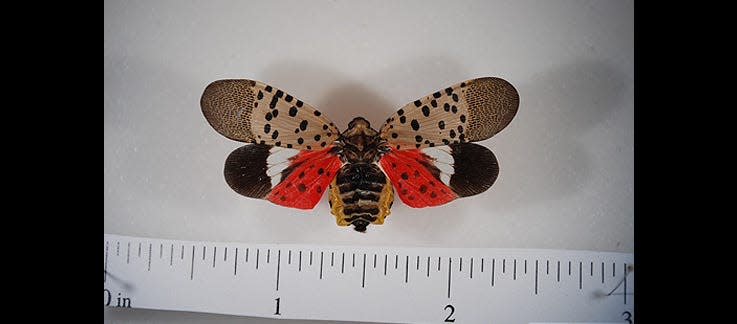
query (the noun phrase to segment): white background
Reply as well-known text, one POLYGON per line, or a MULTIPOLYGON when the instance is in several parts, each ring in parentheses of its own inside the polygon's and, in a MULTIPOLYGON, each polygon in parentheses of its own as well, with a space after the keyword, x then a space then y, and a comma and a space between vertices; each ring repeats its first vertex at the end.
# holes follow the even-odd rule
MULTIPOLYGON (((633 252, 634 189, 633 4, 627 1, 105 1, 104 32, 104 229, 106 233, 176 239, 243 242, 458 247, 540 248, 633 252), (237 195, 226 184, 222 174, 225 157, 242 144, 221 136, 210 127, 200 111, 199 99, 206 84, 222 78, 249 78, 272 84, 315 106, 342 129, 358 114, 372 121, 375 128, 400 106, 459 81, 484 76, 500 76, 515 85, 521 97, 519 112, 511 124, 497 136, 479 143, 493 149, 501 169, 496 184, 485 193, 434 208, 412 209, 397 201, 384 226, 370 226, 366 235, 336 225, 325 198, 311 211, 293 210, 237 195)), ((171 312, 105 310, 106 320, 129 322, 277 322, 273 320, 171 312)))

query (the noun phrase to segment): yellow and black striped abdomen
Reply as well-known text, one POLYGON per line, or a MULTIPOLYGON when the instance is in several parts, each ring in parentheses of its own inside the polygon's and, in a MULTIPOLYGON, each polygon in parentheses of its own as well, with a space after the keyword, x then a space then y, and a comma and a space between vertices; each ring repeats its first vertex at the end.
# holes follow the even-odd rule
POLYGON ((390 180, 376 164, 358 163, 350 163, 343 166, 338 172, 330 187, 329 197, 331 208, 331 213, 336 216, 336 221, 339 226, 353 225, 355 230, 363 233, 369 224, 383 224, 384 220, 390 213, 390 209, 393 202, 393 191, 390 180))

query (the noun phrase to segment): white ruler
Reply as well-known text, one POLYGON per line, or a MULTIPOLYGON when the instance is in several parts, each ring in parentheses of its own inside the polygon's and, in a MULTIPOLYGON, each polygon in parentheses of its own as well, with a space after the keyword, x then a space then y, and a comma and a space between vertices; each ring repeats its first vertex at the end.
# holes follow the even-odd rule
POLYGON ((562 322, 571 323, 634 322, 634 278, 632 254, 579 251, 499 249, 363 247, 199 242, 142 238, 106 234, 104 243, 105 265, 104 294, 105 306, 200 312, 278 318, 417 323, 539 323, 562 322))

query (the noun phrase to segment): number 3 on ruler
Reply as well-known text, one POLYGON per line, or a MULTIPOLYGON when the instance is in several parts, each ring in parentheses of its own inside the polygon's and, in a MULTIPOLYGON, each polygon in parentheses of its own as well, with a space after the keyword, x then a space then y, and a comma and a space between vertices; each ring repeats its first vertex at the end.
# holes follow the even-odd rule
POLYGON ((455 310, 453 306, 449 304, 445 306, 444 310, 450 309, 450 312, 446 318, 444 322, 455 322, 455 319, 451 318, 453 315, 455 310))

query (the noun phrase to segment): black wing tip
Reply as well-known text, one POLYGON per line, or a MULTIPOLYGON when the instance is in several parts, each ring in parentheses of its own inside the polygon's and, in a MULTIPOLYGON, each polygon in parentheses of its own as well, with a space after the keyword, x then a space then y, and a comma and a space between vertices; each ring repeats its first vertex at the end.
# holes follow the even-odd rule
POLYGON ((254 198, 263 198, 271 191, 271 178, 266 174, 267 168, 267 159, 272 146, 259 144, 251 144, 240 147, 229 154, 225 162, 224 171, 224 176, 227 184, 235 191, 244 196, 254 198))
POLYGON ((504 79, 497 77, 485 77, 468 81, 467 89, 469 95, 476 99, 469 103, 469 111, 471 115, 469 118, 469 131, 466 137, 470 141, 478 141, 490 138, 505 129, 511 122, 519 111, 520 98, 519 93, 515 87, 509 82, 504 79))
POLYGON ((503 94, 505 98, 509 101, 510 107, 515 112, 518 110, 520 97, 518 91, 514 85, 505 79, 498 77, 483 77, 468 81, 467 84, 472 85, 475 83, 480 84, 482 83, 495 89, 499 94, 503 94))
POLYGON ((452 148, 452 155, 454 159, 454 173, 450 179, 450 187, 461 197, 467 197, 482 193, 489 189, 494 183, 498 177, 499 169, 498 161, 492 151, 483 146, 471 143, 460 143, 448 145, 452 148))
POLYGON ((256 81, 247 79, 221 79, 210 82, 204 89, 202 94, 200 98, 200 105, 202 110, 209 109, 211 105, 211 98, 221 98, 225 95, 229 95, 231 93, 222 90, 225 88, 231 88, 235 86, 255 87, 256 81))
POLYGON ((223 79, 214 81, 206 86, 200 98, 200 107, 202 113, 212 128, 222 135, 232 140, 243 142, 253 142, 254 137, 250 130, 250 122, 247 117, 236 117, 232 110, 242 109, 247 115, 251 112, 250 102, 248 98, 253 96, 252 89, 256 81, 244 79, 223 79), (248 93, 245 97, 241 94, 248 93), (237 102, 240 104, 233 104, 237 102))

